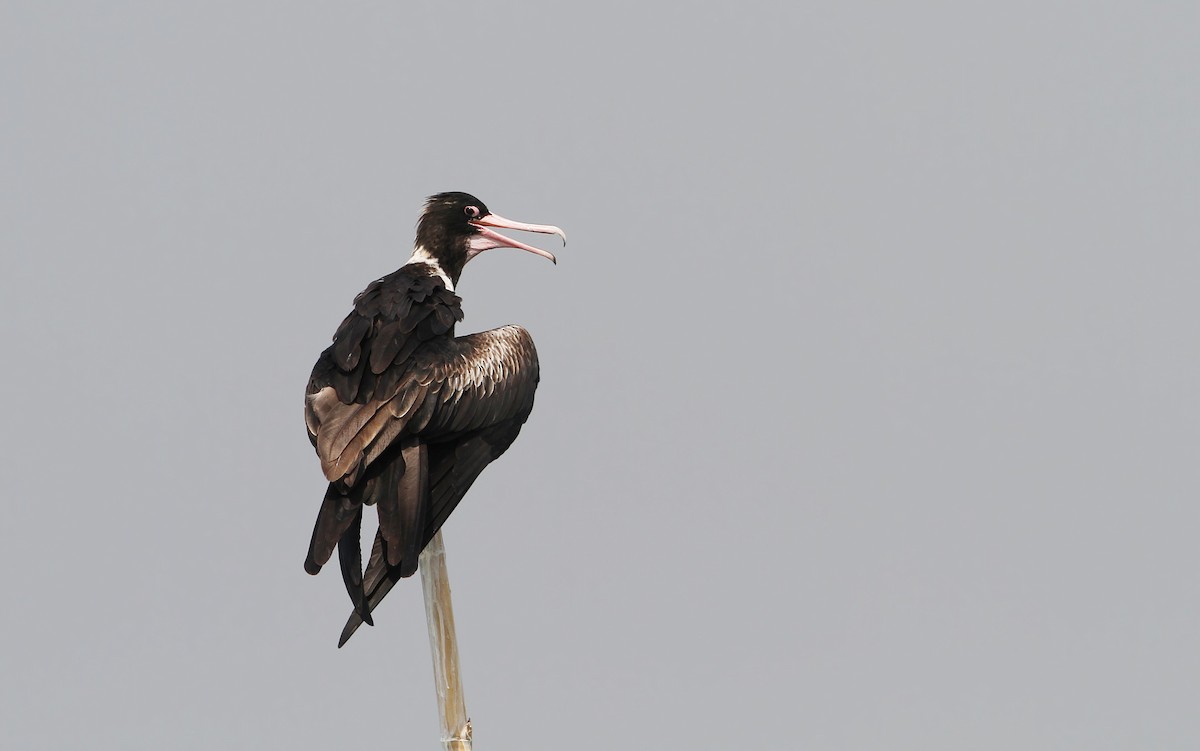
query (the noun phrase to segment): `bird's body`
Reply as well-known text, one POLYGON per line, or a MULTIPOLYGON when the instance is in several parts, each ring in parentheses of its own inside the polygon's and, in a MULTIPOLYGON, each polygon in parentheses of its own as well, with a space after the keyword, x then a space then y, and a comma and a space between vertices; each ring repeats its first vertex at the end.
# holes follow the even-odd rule
POLYGON ((488 247, 514 246, 549 255, 487 230, 476 232, 459 227, 500 226, 562 233, 556 228, 520 224, 495 217, 473 196, 455 193, 431 197, 418 231, 417 249, 407 265, 369 285, 354 301, 354 308, 338 328, 332 345, 320 354, 307 387, 305 414, 307 428, 329 485, 316 522, 305 569, 315 575, 337 547, 343 577, 354 608, 340 641, 344 644, 398 580, 416 572, 418 556, 484 468, 512 444, 531 411, 540 371, 532 339, 522 327, 509 326, 455 338, 454 325, 462 319, 461 300, 452 290, 467 260, 488 247), (380 523, 365 573, 361 565, 360 530, 363 505, 375 505, 380 523))

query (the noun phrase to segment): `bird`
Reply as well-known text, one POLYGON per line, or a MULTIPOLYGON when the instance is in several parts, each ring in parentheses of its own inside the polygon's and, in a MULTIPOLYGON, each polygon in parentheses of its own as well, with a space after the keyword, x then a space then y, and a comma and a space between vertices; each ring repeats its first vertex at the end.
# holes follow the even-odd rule
POLYGON ((353 308, 337 328, 331 345, 319 355, 306 388, 305 423, 328 485, 317 516, 304 568, 315 576, 337 548, 343 580, 353 607, 337 646, 342 647, 363 622, 373 626, 372 612, 397 582, 416 573, 420 553, 445 522, 484 468, 508 450, 531 413, 540 370, 533 340, 523 327, 511 325, 456 338, 454 325, 463 319, 461 300, 455 291, 465 265, 484 251, 504 247, 524 250, 558 263, 553 254, 498 233, 497 228, 559 235, 565 247, 566 234, 556 226, 515 222, 492 213, 482 201, 465 192, 444 192, 428 197, 418 222, 412 256, 400 269, 372 282, 354 299, 353 308), (362 567, 361 528, 364 505, 377 508, 378 526, 365 572, 362 567))

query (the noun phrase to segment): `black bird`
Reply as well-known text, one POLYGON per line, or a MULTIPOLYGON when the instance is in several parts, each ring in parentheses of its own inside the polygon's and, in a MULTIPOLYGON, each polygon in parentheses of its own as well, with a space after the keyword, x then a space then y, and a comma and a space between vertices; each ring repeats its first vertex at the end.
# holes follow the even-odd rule
POLYGON ((307 387, 305 413, 308 432, 329 484, 315 525, 304 569, 316 575, 337 546, 343 579, 354 608, 341 636, 340 648, 363 622, 372 623, 371 612, 398 580, 416 572, 420 553, 444 523, 481 471, 512 444, 530 413, 540 374, 532 337, 520 326, 509 326, 455 338, 454 325, 464 317, 454 289, 467 262, 485 250, 502 247, 520 248, 555 261, 553 254, 500 235, 493 227, 554 234, 566 238, 558 227, 513 222, 491 213, 481 200, 463 192, 448 192, 431 196, 418 223, 414 253, 405 266, 370 284, 355 300, 353 309, 336 331, 332 345, 319 356, 307 387), (360 532, 363 505, 376 505, 379 523, 368 565, 362 570, 360 532))

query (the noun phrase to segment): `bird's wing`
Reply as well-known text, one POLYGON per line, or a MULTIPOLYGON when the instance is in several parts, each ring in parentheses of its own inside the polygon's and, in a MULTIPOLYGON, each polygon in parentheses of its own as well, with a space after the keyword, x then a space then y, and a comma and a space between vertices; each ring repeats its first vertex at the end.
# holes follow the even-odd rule
MULTIPOLYGON (((335 546, 350 547, 357 542, 346 538, 364 504, 377 504, 380 522, 374 565, 385 569, 392 579, 411 575, 416 570, 418 555, 432 536, 428 523, 436 518, 435 532, 483 467, 509 445, 530 412, 539 376, 536 352, 529 334, 521 327, 509 326, 456 339, 445 338, 426 341, 404 362, 396 361, 378 377, 372 401, 345 404, 331 385, 310 394, 308 412, 318 453, 336 494, 327 497, 314 529, 306 570, 315 573, 328 560, 335 546), (451 473, 446 462, 462 463, 462 469, 451 473)), ((369 619, 369 606, 352 549, 341 560, 354 564, 354 572, 343 571, 350 596, 363 619, 369 619)))
POLYGON ((366 401, 347 403, 333 384, 309 394, 306 406, 309 428, 328 481, 352 486, 377 461, 407 436, 428 443, 452 441, 529 412, 539 376, 537 358, 531 337, 520 327, 508 326, 455 339, 441 339, 424 342, 404 361, 392 361, 387 370, 376 374, 375 392, 366 401))

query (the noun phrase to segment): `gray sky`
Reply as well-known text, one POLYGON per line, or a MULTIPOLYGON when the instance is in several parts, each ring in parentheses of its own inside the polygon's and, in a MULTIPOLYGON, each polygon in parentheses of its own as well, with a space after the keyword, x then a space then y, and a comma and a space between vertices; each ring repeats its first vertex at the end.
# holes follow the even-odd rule
POLYGON ((470 190, 508 218, 562 225, 572 237, 557 267, 516 250, 487 253, 463 275, 464 333, 515 321, 535 334, 544 372, 533 416, 511 452, 486 472, 445 528, 468 700, 480 749, 611 748, 1024 749, 1194 748, 1200 741, 1199 295, 1200 13, 1194 3, 751 3, 704 9, 690 3, 336 3, 5 3, 0 8, 0 293, 6 408, 0 443, 6 517, 0 528, 0 746, 25 749, 435 748, 436 718, 419 585, 400 586, 347 649, 334 649, 349 604, 335 570, 310 579, 301 566, 324 483, 302 425, 302 393, 311 365, 362 286, 404 262, 421 198, 438 190, 470 190))

